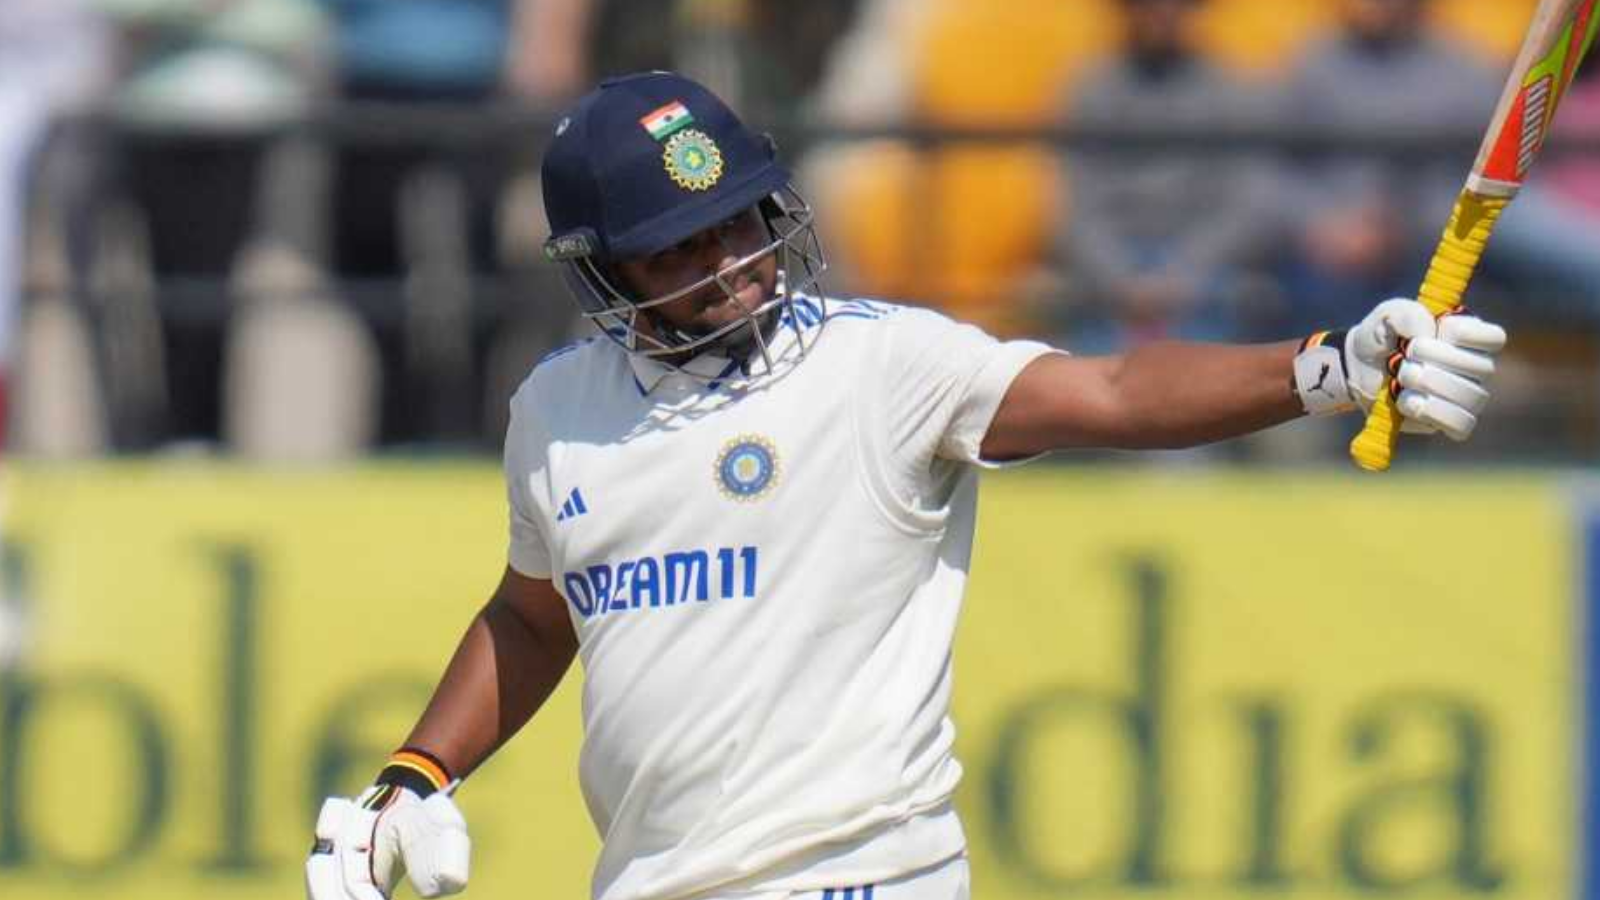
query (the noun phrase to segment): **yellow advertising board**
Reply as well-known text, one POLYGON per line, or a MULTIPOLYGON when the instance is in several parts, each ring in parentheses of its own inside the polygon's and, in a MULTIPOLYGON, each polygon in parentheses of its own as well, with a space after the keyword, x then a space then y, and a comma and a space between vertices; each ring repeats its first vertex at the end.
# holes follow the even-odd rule
MULTIPOLYGON (((1404 892, 1407 897, 1545 899, 1577 896, 1580 669, 1575 531, 1551 485, 1512 479, 1363 480, 1341 477, 1239 477, 1038 469, 987 480, 974 573, 957 649, 956 718, 967 775, 959 800, 972 844, 976 898, 1018 900, 1050 897, 1319 900, 1404 892)), ((21 657, 0 661, 0 898, 248 899, 296 896, 316 803, 324 793, 358 791, 410 725, 467 621, 497 581, 505 553, 502 487, 493 466, 368 466, 342 471, 260 471, 208 465, 142 463, 15 472, 5 546, 7 595, 28 627, 21 657)), ((583 897, 597 842, 576 789, 577 704, 574 677, 536 721, 462 789, 476 849, 471 897, 583 897)))
POLYGON ((1567 898, 1575 896, 1576 793, 1579 696, 1574 528, 1552 485, 1476 477, 1457 479, 1127 476, 1036 471, 989 483, 957 657, 957 717, 968 775, 963 797, 981 898, 1281 898, 1317 900, 1402 892, 1409 897, 1567 898))

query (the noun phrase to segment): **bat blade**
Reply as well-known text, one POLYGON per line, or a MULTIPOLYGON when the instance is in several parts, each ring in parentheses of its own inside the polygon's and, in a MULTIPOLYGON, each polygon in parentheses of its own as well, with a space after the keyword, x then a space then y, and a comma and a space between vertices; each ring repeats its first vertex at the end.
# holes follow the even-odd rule
MULTIPOLYGON (((1545 142, 1559 102, 1600 29, 1600 0, 1542 0, 1512 70, 1464 189, 1435 252, 1418 297, 1436 317, 1457 311, 1500 213, 1520 189, 1545 142)), ((1390 468, 1400 432, 1400 416, 1387 378, 1360 432, 1349 447, 1353 461, 1365 471, 1380 472, 1390 468)))
POLYGON ((1468 179, 1467 188, 1480 195, 1510 197, 1520 188, 1545 142, 1559 102, 1600 28, 1600 0, 1547 0, 1538 7, 1527 39, 1520 51, 1468 179))

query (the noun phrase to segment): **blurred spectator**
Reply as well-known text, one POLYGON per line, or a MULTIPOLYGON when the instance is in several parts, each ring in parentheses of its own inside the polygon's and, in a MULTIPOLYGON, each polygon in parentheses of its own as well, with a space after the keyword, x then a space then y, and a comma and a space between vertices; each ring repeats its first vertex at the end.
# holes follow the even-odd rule
MULTIPOLYGON (((62 397, 50 395, 46 365, 17 366, 18 357, 54 347, 19 347, 15 331, 20 318, 28 246, 30 188, 41 152, 58 117, 82 113, 103 87, 109 72, 109 41, 103 23, 77 0, 6 0, 0 7, 0 433, 10 420, 9 400, 13 373, 24 368, 35 383, 23 385, 47 403, 62 397)), ((17 562, 8 547, 0 548, 0 679, 25 660, 30 644, 30 608, 12 575, 17 562)), ((58 295, 50 305, 59 323, 74 313, 58 295)), ((83 330, 79 325, 74 335, 46 334, 50 329, 35 329, 41 343, 52 344, 51 337, 80 338, 83 330)))
MULTIPOLYGON (((1090 352, 1110 352, 1153 338, 1238 339, 1249 333, 1239 311, 1253 265, 1262 261, 1274 230, 1271 161, 1248 153, 1198 154, 1190 149, 1094 149, 1071 152, 1066 173, 1072 210, 1061 253, 1071 285, 1068 345, 1090 352)), ((1123 51, 1084 79, 1067 112, 1070 124, 1092 129, 1126 126, 1226 128, 1260 121, 1269 111, 1263 95, 1240 84, 1194 51, 1192 27, 1203 0, 1123 0, 1126 34, 1123 51)))
MULTIPOLYGON (((67 130, 60 117, 82 115, 92 106, 110 79, 110 40, 104 22, 79 0, 6 0, 0 7, 0 432, 9 418, 7 402, 16 353, 36 348, 18 348, 14 334, 27 267, 26 244, 30 190, 52 128, 60 135, 67 130)), ((81 341, 81 320, 76 311, 58 303, 44 315, 67 329, 46 329, 52 337, 81 341)), ((47 373, 38 365, 38 393, 44 399, 53 385, 43 384, 47 373)), ((43 401, 63 400, 59 395, 43 401)))
POLYGON ((836 42, 851 29, 863 0, 809 0, 801 13, 795 4, 778 0, 594 0, 585 42, 595 79, 659 68, 682 72, 712 87, 747 117, 759 121, 792 117, 796 108, 807 102, 822 77, 824 66, 836 42))
MULTIPOLYGON (((401 140, 338 144, 331 180, 331 270, 376 302, 363 302, 385 358, 382 440, 390 444, 419 440, 470 441, 495 434, 495 419, 483 423, 479 410, 460 401, 486 382, 491 408, 499 408, 507 362, 521 353, 505 353, 508 329, 525 350, 567 326, 567 307, 515 299, 497 308, 513 321, 484 316, 473 286, 510 276, 516 295, 539 293, 538 270, 516 255, 531 245, 529 221, 537 215, 521 187, 538 160, 540 135, 521 135, 509 145, 433 131, 401 140), (397 277, 403 286, 399 304, 382 303, 397 277)), ((639 3, 628 0, 320 0, 335 24, 337 101, 410 112, 509 101, 552 109, 605 76, 647 68, 683 67, 755 107, 787 113, 820 73, 822 54, 845 25, 857 0, 819 0, 797 21, 790 6, 753 0, 699 0, 639 3)))
POLYGON ((319 69, 322 20, 311 0, 97 0, 120 24, 123 74, 112 98, 114 174, 119 186, 102 219, 99 254, 116 275, 95 288, 115 439, 122 449, 144 449, 172 441, 214 442, 220 434, 224 338, 233 320, 235 301, 227 282, 243 252, 258 240, 289 239, 274 232, 262 200, 304 184, 267 184, 282 128, 306 116, 323 76, 319 69))
MULTIPOLYGON (((1001 335, 1034 334, 1039 328, 1020 298, 1057 235, 1059 155, 1053 147, 1032 139, 952 143, 896 139, 839 142, 807 157, 802 183, 815 192, 834 273, 830 282, 849 292, 919 299, 1001 335)), ((828 119, 864 127, 971 128, 1044 128, 1058 119, 1065 86, 1110 51, 1118 39, 1117 0, 1015 0, 1005 3, 972 3, 961 0, 869 0, 859 13, 860 23, 838 47, 818 95, 817 109, 828 119)))
POLYGON ((923 0, 863 0, 850 28, 835 44, 819 76, 813 106, 829 121, 858 126, 901 124, 912 105, 913 48, 910 36, 916 34, 929 14, 923 0))
POLYGON ((1553 130, 1554 137, 1582 140, 1591 145, 1582 152, 1551 159, 1536 178, 1538 185, 1550 191, 1558 202, 1589 218, 1594 225, 1600 228, 1600 146, 1600 91, 1600 47, 1586 59, 1561 103, 1553 130))
POLYGON ((94 0, 122 26, 124 75, 114 101, 120 121, 148 128, 257 133, 304 115, 319 78, 323 24, 312 0, 94 0))
MULTIPOLYGON (((587 69, 576 48, 586 23, 587 0, 320 0, 332 18, 334 33, 335 99, 342 103, 390 103, 422 108, 442 104, 484 104, 514 96, 546 104, 555 103, 581 89, 587 69)), ((470 202, 471 250, 475 262, 487 266, 493 261, 492 211, 504 174, 504 164, 483 148, 452 152, 447 135, 409 134, 400 139, 339 146, 332 175, 332 266, 341 275, 357 277, 394 277, 406 268, 398 224, 400 188, 411 175, 430 166, 442 167, 463 181, 470 202)))
POLYGON ((519 4, 514 20, 509 65, 509 82, 514 93, 518 96, 550 105, 578 95, 588 88, 594 73, 587 42, 582 37, 594 27, 596 0, 536 0, 519 4))
MULTIPOLYGON (((1308 159, 1300 177, 1298 250, 1288 285, 1296 332, 1346 321, 1374 297, 1415 294, 1430 249, 1435 244, 1473 158, 1470 147, 1457 152, 1429 154, 1425 159, 1398 161, 1373 154, 1337 153, 1308 159)), ((1342 0, 1342 31, 1310 49, 1291 79, 1285 100, 1284 118, 1318 134, 1479 133, 1498 99, 1500 79, 1463 47, 1445 41, 1424 27, 1427 0, 1342 0)))
MULTIPOLYGON (((438 439, 463 444, 484 435, 479 408, 462 400, 476 395, 483 348, 501 337, 477 319, 477 287, 485 275, 503 273, 500 210, 518 171, 532 168, 538 152, 537 140, 523 139, 512 145, 453 134, 448 128, 385 132, 379 140, 350 141, 347 134, 335 145, 330 175, 329 265, 366 315, 384 359, 380 439, 389 444, 438 439)), ((335 27, 335 103, 416 113, 513 101, 550 108, 585 88, 590 71, 582 39, 591 22, 590 0, 321 0, 335 27)), ((533 331, 565 328, 565 308, 556 324, 555 303, 518 307, 524 319, 543 317, 533 331)))
POLYGON ((688 0, 679 5, 674 67, 713 85, 722 82, 724 92, 748 117, 757 121, 792 118, 808 104, 822 79, 824 68, 837 41, 853 27, 861 0, 809 0, 804 15, 796 15, 793 4, 775 0, 688 0))
POLYGON ((550 35, 533 23, 541 10, 563 5, 561 0, 321 0, 335 23, 340 92, 346 96, 409 100, 486 100, 495 97, 509 81, 508 64, 519 56, 523 62, 514 68, 520 88, 536 96, 554 91, 567 92, 578 85, 580 59, 560 42, 548 42, 550 35), (511 53, 513 37, 533 41, 518 54, 511 53))

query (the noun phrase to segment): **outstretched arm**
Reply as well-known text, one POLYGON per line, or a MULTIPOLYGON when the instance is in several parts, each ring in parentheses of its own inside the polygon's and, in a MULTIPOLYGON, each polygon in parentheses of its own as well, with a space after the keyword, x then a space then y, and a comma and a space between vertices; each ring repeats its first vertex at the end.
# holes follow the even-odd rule
POLYGON ((1415 300, 1385 300, 1350 331, 1322 332, 1305 341, 1258 345, 1155 343, 1120 356, 1082 358, 1051 354, 1035 359, 1014 378, 980 446, 983 458, 996 461, 1023 458, 1054 450, 1082 448, 1148 449, 1188 447, 1245 435, 1311 412, 1331 413, 1370 406, 1392 368, 1401 391, 1396 401, 1409 431, 1442 431, 1457 441, 1469 437, 1489 396, 1484 386, 1495 370, 1494 357, 1506 342, 1503 329, 1469 315, 1452 315, 1438 321, 1415 300))
POLYGON ((549 580, 528 578, 508 567, 492 598, 471 622, 427 707, 405 743, 436 755, 457 777, 468 774, 531 719, 556 687, 574 659, 577 643, 563 600, 549 580))
POLYGON ((1245 346, 1162 342, 1148 345, 1121 356, 1083 357, 1050 354, 1033 361, 1014 379, 981 445, 984 458, 994 460, 1016 459, 1058 449, 1090 448, 1149 449, 1188 447, 1247 434, 1303 415, 1302 405, 1290 381, 1298 342, 1245 346))

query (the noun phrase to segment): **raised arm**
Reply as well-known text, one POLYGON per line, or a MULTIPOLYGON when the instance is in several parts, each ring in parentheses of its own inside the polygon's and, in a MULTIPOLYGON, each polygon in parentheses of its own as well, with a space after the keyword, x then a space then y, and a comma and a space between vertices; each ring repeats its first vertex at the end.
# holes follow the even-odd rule
POLYGON ((1408 299, 1384 302, 1350 331, 1320 333, 1305 341, 1258 345, 1155 343, 1121 356, 1079 358, 1054 353, 1034 360, 1012 380, 980 447, 985 459, 1001 461, 1074 448, 1152 449, 1189 447, 1251 433, 1309 413, 1333 413, 1369 406, 1391 365, 1398 369, 1399 405, 1412 431, 1442 431, 1458 441, 1470 435, 1489 396, 1484 388, 1506 336, 1499 327, 1470 316, 1453 316, 1436 322, 1422 305, 1408 299))
POLYGON ((1187 447, 1246 434, 1303 415, 1303 408, 1290 379, 1297 342, 1256 346, 1156 343, 1120 356, 1084 357, 1050 354, 1033 361, 1014 379, 981 445, 984 458, 994 460, 1016 459, 1058 449, 1091 448, 1146 449, 1187 447))

